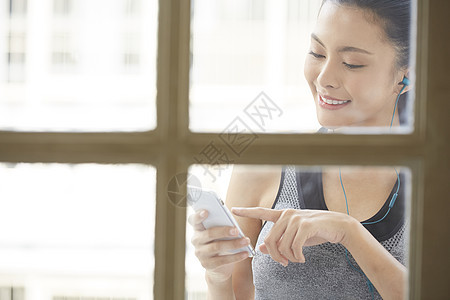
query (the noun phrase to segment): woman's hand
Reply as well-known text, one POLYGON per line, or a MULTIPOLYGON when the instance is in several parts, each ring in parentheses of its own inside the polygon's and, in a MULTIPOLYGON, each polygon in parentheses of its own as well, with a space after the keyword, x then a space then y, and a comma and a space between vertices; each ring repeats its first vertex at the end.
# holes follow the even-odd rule
POLYGON ((250 244, 250 240, 248 238, 244 238, 229 240, 218 240, 225 238, 231 238, 239 236, 237 228, 231 227, 216 227, 205 229, 202 223, 208 216, 208 212, 204 210, 191 215, 188 220, 193 227, 195 231, 191 241, 195 248, 195 254, 207 272, 207 281, 222 282, 231 278, 234 264, 248 258, 248 252, 242 252, 234 254, 223 254, 228 251, 241 248, 250 244))
POLYGON ((257 207, 255 208, 232 208, 232 212, 238 216, 255 218, 275 223, 260 247, 261 253, 270 254, 273 259, 286 267, 289 261, 294 262, 305 262, 305 258, 302 251, 302 246, 312 246, 326 242, 337 243, 345 243, 346 235, 349 230, 356 220, 348 215, 336 212, 317 210, 299 210, 293 209, 277 210, 257 207))

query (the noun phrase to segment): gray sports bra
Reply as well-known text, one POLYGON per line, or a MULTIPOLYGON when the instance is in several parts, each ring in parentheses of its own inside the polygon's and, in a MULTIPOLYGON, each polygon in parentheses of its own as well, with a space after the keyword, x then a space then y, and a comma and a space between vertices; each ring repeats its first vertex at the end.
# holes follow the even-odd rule
MULTIPOLYGON (((253 277, 255 288, 255 299, 371 299, 372 295, 363 275, 348 264, 345 255, 345 248, 340 244, 325 243, 316 246, 304 247, 303 250, 306 260, 304 264, 290 262, 286 268, 274 261, 269 255, 263 254, 258 250, 252 261, 253 277)), ((285 167, 283 171, 279 190, 273 208, 278 209, 327 209, 323 197, 321 173, 317 172, 306 173, 296 171, 295 167, 285 167)), ((379 223, 365 226, 390 253, 405 266, 407 249, 404 201, 404 193, 402 187, 394 206, 384 220, 379 223)), ((263 226, 257 241, 257 250, 272 227, 273 222, 267 222, 263 226)), ((378 220, 386 213, 392 193, 378 213, 367 221, 378 220)), ((355 267, 360 269, 349 252, 348 257, 355 267)), ((374 299, 382 299, 375 289, 374 294, 374 299)), ((396 186, 392 189, 396 191, 396 186)))

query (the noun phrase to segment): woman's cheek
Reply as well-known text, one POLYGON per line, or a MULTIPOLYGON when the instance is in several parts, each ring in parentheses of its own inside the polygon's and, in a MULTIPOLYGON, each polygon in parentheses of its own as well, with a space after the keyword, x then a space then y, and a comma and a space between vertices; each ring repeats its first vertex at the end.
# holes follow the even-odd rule
POLYGON ((363 78, 359 78, 359 80, 354 80, 350 83, 347 84, 347 89, 351 94, 353 98, 365 106, 368 105, 372 105, 373 99, 376 99, 380 89, 375 86, 370 80, 363 80, 363 78))
POLYGON ((305 60, 304 71, 304 75, 313 93, 316 89, 314 83, 315 82, 317 77, 320 72, 319 66, 313 62, 312 62, 310 58, 308 58, 305 60))

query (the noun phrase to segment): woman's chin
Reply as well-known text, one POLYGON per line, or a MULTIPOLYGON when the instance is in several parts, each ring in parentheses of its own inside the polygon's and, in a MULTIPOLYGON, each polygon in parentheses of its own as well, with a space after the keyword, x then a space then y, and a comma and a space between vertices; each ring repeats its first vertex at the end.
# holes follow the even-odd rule
POLYGON ((320 125, 323 127, 330 129, 337 129, 341 128, 350 127, 366 126, 364 122, 359 121, 355 116, 343 115, 342 114, 338 116, 336 114, 327 112, 319 111, 317 113, 317 119, 320 125))
POLYGON ((348 124, 344 124, 338 120, 333 120, 322 118, 318 118, 319 124, 323 127, 329 129, 334 130, 339 128, 348 126, 348 124))
POLYGON ((318 121, 321 126, 326 128, 329 129, 336 129, 342 127, 348 126, 349 125, 344 123, 346 122, 342 122, 342 118, 338 118, 337 119, 336 114, 331 113, 331 114, 327 111, 323 111, 323 107, 322 109, 319 105, 319 108, 316 102, 316 116, 318 121))

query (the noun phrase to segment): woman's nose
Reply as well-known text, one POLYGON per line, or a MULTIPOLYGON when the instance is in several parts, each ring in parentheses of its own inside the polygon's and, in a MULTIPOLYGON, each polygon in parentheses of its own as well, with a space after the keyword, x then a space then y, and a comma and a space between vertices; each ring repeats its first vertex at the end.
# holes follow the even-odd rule
POLYGON ((322 67, 319 74, 317 78, 317 84, 321 87, 325 89, 327 88, 330 89, 330 88, 334 89, 339 88, 338 71, 336 67, 332 65, 330 61, 327 61, 322 67))

